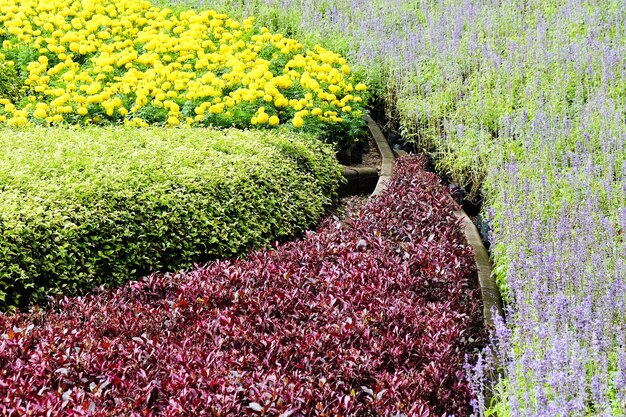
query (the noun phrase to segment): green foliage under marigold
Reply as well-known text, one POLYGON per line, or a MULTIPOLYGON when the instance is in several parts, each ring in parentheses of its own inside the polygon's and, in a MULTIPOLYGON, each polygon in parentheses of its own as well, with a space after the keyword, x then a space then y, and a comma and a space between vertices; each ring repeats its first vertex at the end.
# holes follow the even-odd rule
POLYGON ((4 60, 0 59, 0 98, 7 98, 13 101, 18 101, 20 96, 20 90, 22 83, 13 67, 7 64, 4 60))
POLYGON ((174 271, 211 258, 236 255, 250 248, 265 245, 279 238, 298 234, 319 220, 335 194, 341 175, 331 147, 309 136, 276 131, 247 131, 194 129, 174 130, 115 128, 82 129, 42 128, 0 131, 0 302, 0 309, 8 310, 44 300, 47 295, 75 294, 98 285, 110 286, 156 270, 174 271))

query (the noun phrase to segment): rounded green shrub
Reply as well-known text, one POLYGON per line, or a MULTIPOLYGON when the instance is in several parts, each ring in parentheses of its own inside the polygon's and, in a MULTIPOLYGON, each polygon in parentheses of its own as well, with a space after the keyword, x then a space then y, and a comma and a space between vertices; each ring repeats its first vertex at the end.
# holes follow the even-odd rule
POLYGON ((233 256, 284 237, 296 235, 317 222, 331 202, 341 176, 332 148, 309 136, 271 130, 254 131, 192 129, 158 130, 112 127, 79 129, 39 128, 0 131, 0 308, 6 310, 42 301, 47 295, 76 294, 99 285, 113 286, 132 278, 158 270, 175 271, 212 258, 233 256))

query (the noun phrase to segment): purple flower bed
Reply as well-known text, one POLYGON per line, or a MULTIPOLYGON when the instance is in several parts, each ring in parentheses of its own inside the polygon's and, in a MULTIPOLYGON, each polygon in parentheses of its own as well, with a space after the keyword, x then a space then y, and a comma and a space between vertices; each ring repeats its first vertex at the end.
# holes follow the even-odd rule
POLYGON ((461 416, 470 414, 470 391, 463 368, 465 356, 484 344, 480 303, 471 248, 467 244, 436 176, 424 171, 424 159, 409 157, 399 160, 396 175, 388 191, 342 221, 336 218, 327 219, 316 233, 310 232, 301 240, 250 254, 246 259, 215 262, 181 275, 155 274, 114 291, 103 291, 84 297, 59 300, 48 310, 10 317, 0 314, 0 415, 8 415, 152 415, 229 416, 242 415, 295 416, 461 416))

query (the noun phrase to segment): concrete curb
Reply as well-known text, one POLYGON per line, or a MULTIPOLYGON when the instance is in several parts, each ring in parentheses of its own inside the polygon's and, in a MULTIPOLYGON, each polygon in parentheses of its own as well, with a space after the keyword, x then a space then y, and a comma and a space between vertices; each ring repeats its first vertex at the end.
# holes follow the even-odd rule
MULTIPOLYGON (((492 273, 492 266, 490 258, 476 227, 464 210, 449 196, 450 200, 455 207, 454 214, 457 218, 462 219, 462 226, 467 242, 473 248, 479 286, 483 303, 484 325, 489 329, 493 329, 495 324, 492 312, 493 308, 499 316, 503 318, 503 304, 499 290, 492 273)), ((376 122, 368 116, 363 116, 382 156, 382 166, 378 182, 371 196, 377 195, 384 191, 391 179, 394 158, 407 154, 403 150, 392 151, 385 137, 376 122)))
POLYGON ((391 148, 378 125, 369 115, 365 115, 363 118, 366 122, 372 136, 373 137, 382 159, 380 173, 377 184, 371 196, 377 195, 383 192, 387 187, 393 173, 393 162, 395 158, 391 148))
POLYGON ((450 196, 450 200, 455 204, 454 214, 457 218, 462 219, 463 230, 467 240, 473 249, 478 278, 479 285, 483 302, 483 310, 485 327, 491 330, 495 328, 494 316, 491 311, 495 308, 496 314, 503 318, 503 305, 500 293, 498 287, 492 274, 492 264, 488 253, 483 243, 479 233, 475 225, 465 212, 450 196))

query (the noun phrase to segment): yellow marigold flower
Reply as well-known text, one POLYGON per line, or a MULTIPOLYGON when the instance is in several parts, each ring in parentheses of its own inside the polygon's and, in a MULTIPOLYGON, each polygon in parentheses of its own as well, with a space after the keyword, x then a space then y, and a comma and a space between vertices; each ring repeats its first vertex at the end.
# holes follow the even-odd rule
POLYGON ((303 117, 295 116, 292 120, 292 125, 297 128, 302 128, 304 125, 304 120, 301 118, 303 117))
POLYGON ((10 126, 19 127, 23 127, 27 125, 29 120, 25 117, 17 116, 19 117, 13 117, 7 120, 7 125, 10 126))
POLYGON ((86 88, 85 92, 90 95, 93 95, 99 92, 101 88, 101 84, 99 82, 95 82, 91 84, 86 88))
POLYGON ((82 116, 84 116, 88 114, 88 111, 87 107, 83 106, 81 106, 77 108, 77 113, 82 116))
POLYGON ((285 97, 281 96, 279 97, 277 97, 274 102, 276 107, 279 108, 283 108, 288 106, 289 104, 289 102, 285 97))
POLYGON ((315 107, 317 108, 315 108, 311 110, 311 114, 314 116, 318 116, 322 114, 322 112, 323 112, 321 108, 315 107))
POLYGON ((219 114, 223 112, 224 105, 221 103, 217 104, 215 104, 210 106, 209 108, 209 112, 213 114, 219 114))
POLYGON ((366 91, 367 88, 365 84, 361 83, 360 83, 356 85, 355 88, 358 91, 366 91))
POLYGON ((33 117, 40 118, 44 119, 43 118, 47 117, 47 113, 45 109, 37 108, 33 113, 33 117))
POLYGON ((280 122, 279 118, 275 115, 274 115, 270 117, 269 118, 268 122, 270 126, 277 126, 280 122))
POLYGON ((257 115, 257 120, 259 124, 263 124, 269 121, 269 116, 265 113, 261 113, 257 115))

